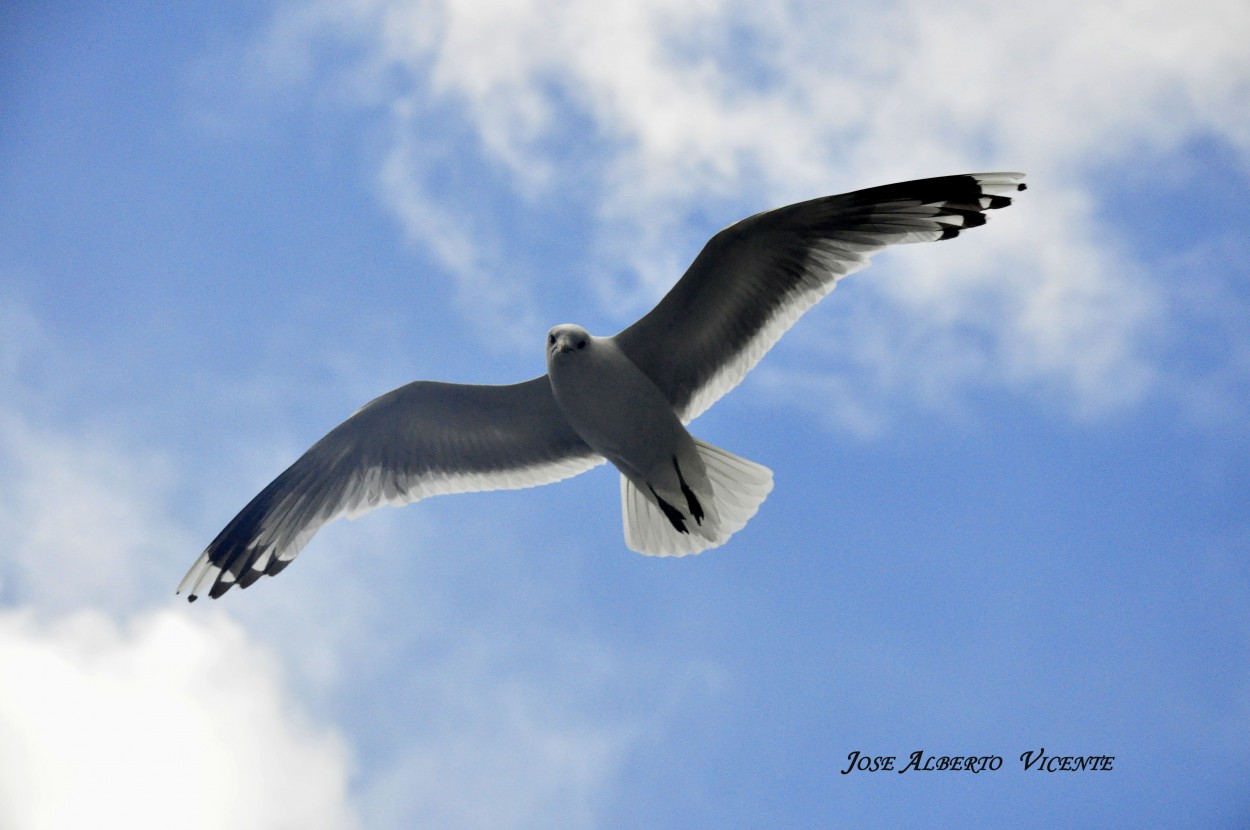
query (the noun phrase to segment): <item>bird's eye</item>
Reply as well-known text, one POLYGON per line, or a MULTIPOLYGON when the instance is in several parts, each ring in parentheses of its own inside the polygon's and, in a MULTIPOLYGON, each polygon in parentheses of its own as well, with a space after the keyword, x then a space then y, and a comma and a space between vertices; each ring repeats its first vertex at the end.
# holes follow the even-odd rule
POLYGON ((555 338, 554 334, 549 334, 548 341, 549 344, 554 344, 555 342, 555 338))
POLYGON ((580 349, 584 348, 587 344, 587 340, 580 340, 577 345, 577 348, 580 349))

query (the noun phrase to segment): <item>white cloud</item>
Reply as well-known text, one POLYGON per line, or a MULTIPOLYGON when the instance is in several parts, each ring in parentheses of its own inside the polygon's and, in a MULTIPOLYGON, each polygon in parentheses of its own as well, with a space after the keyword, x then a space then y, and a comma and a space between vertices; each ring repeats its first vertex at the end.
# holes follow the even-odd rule
POLYGON ((22 415, 0 411, 0 468, 6 473, 0 481, 0 533, 5 541, 5 556, 0 568, 0 597, 38 603, 42 608, 64 610, 84 605, 119 610, 166 595, 170 553, 195 549, 191 543, 162 513, 161 494, 170 477, 158 458, 137 459, 119 454, 104 436, 68 436, 32 426, 22 415))
POLYGON ((467 529, 481 514, 481 501, 476 505, 426 503, 328 527, 279 579, 262 581, 241 596, 227 596, 226 606, 246 619, 255 636, 280 648, 296 675, 320 687, 302 689, 323 708, 337 710, 360 749, 359 801, 363 824, 370 827, 509 828, 577 828, 598 826, 637 745, 717 690, 715 668, 683 665, 656 651, 636 654, 596 637, 562 630, 566 597, 579 589, 567 573, 551 571, 540 580, 528 564, 534 557, 495 521, 467 529), (633 706, 639 688, 669 690, 680 685, 682 694, 633 706))
MULTIPOLYGON (((409 237, 429 250, 443 267, 456 276, 458 288, 457 300, 463 312, 494 337, 489 342, 503 341, 510 346, 532 345, 533 333, 544 328, 537 320, 530 293, 518 282, 505 276, 504 258, 496 250, 493 235, 475 230, 472 210, 462 217, 440 202, 430 187, 430 174, 440 170, 457 151, 450 141, 424 136, 419 140, 406 129, 396 129, 394 141, 379 173, 380 184, 388 205, 400 219, 409 237)), ((394 108, 398 114, 413 108, 411 102, 399 101, 394 108)), ((414 123, 412 116, 396 114, 396 119, 407 127, 414 123)))
POLYGON ((309 724, 285 686, 273 655, 251 644, 242 628, 222 615, 165 610, 137 617, 123 628, 101 612, 81 611, 48 623, 29 612, 0 611, 0 825, 33 829, 70 827, 347 828, 358 826, 347 795, 351 761, 342 740, 331 730, 309 724))
POLYGON ((170 477, 161 458, 150 450, 126 452, 116 449, 115 437, 92 426, 80 427, 76 435, 49 425, 65 410, 57 401, 74 398, 72 390, 80 380, 81 365, 67 358, 40 321, 21 301, 11 298, 0 313, 0 445, 0 538, 4 542, 0 563, 0 602, 34 603, 44 610, 63 611, 87 605, 115 610, 131 608, 155 590, 161 579, 164 554, 186 540, 164 516, 163 495, 170 477))
POLYGON ((310 723, 281 675, 278 655, 254 645, 240 624, 208 609, 174 610, 171 562, 180 550, 188 563, 195 548, 170 514, 167 494, 176 478, 152 448, 121 450, 117 435, 98 427, 115 413, 79 413, 76 434, 56 426, 79 376, 38 319, 16 301, 0 314, 21 326, 1 326, 0 401, 0 698, 0 826, 18 828, 109 827, 356 827, 347 791, 351 767, 347 746, 331 727, 310 723), (164 600, 165 610, 135 611, 164 600))
POLYGON ((517 665, 517 653, 529 650, 520 637, 458 629, 452 653, 428 661, 405 679, 406 708, 423 713, 402 745, 394 747, 392 757, 372 778, 362 796, 363 811, 370 826, 465 828, 578 828, 598 826, 621 771, 639 736, 631 718, 599 711, 628 680, 614 675, 612 657, 550 631, 525 630, 524 638, 543 644, 545 653, 532 655, 517 665))
MULTIPOLYGON (((281 580, 191 606, 173 597, 173 586, 199 547, 174 515, 168 494, 197 487, 159 458, 159 445, 126 449, 127 437, 97 429, 95 419, 113 422, 117 413, 87 413, 79 434, 32 424, 30 383, 61 352, 37 319, 18 306, 6 313, 38 347, 0 365, 0 500, 0 827, 273 827, 436 826, 446 827, 593 826, 636 739, 637 725, 656 713, 602 712, 603 691, 647 673, 592 638, 568 636, 515 602, 516 574, 497 561, 484 576, 479 558, 432 552, 489 546, 461 529, 441 535, 400 519, 399 511, 327 529, 281 580), (563 825, 546 820, 559 811, 563 825)), ((55 391, 40 395, 40 410, 63 412, 65 402, 55 391)), ((532 585, 523 602, 554 588, 532 585)))
POLYGON ((515 827, 592 827, 634 740, 634 714, 596 712, 601 691, 624 670, 600 644, 550 631, 547 624, 501 608, 507 596, 495 597, 486 616, 452 610, 512 578, 485 579, 472 561, 440 575, 437 557, 397 562, 407 547, 422 544, 385 521, 340 525, 276 584, 265 583, 222 604, 176 602, 164 551, 194 548, 169 541, 184 537, 145 491, 151 480, 103 440, 81 445, 52 431, 16 430, 17 416, 6 417, 7 454, 0 454, 9 505, 2 522, 14 543, 4 558, 8 609, 0 610, 0 827, 124 826, 357 827, 353 791, 370 826, 515 827), (346 741, 379 732, 388 735, 362 763, 359 778, 346 741), (536 643, 552 649, 516 660, 536 643), (162 610, 133 611, 164 599, 162 610), (347 724, 323 719, 337 711, 347 724), (562 824, 545 820, 559 810, 562 824), (319 720, 301 713, 311 705, 319 720))
MULTIPOLYGON (((431 125, 459 124, 469 131, 457 157, 478 154, 493 177, 505 171, 517 193, 541 200, 588 179, 599 193, 594 230, 601 259, 588 265, 620 323, 647 307, 677 276, 694 219, 714 212, 713 226, 744 212, 834 190, 965 169, 1003 166, 1028 170, 1034 187, 1011 217, 1001 216, 957 254, 927 252, 904 261, 922 278, 866 290, 885 292, 921 350, 887 347, 862 356, 863 368, 851 388, 886 374, 906 378, 894 390, 865 390, 865 399, 901 400, 921 384, 953 390, 988 381, 1058 395, 1077 412, 1094 413, 1136 401, 1152 386, 1157 367, 1148 340, 1166 311, 1160 289, 1123 242, 1134 230, 1116 228, 1117 206, 1100 202, 1096 176, 1117 165, 1152 163, 1195 137, 1212 136, 1250 154, 1250 129, 1239 115, 1250 89, 1250 58, 1240 34, 1250 29, 1250 9, 1240 2, 1056 3, 1027 7, 1019 4, 903 2, 865 7, 775 4, 628 2, 586 4, 536 0, 418 2, 377 0, 346 5, 313 4, 283 19, 285 54, 315 65, 320 42, 348 40, 364 52, 351 78, 365 101, 403 101, 390 110, 396 137, 386 176, 388 198, 417 238, 430 238, 474 302, 528 295, 536 287, 512 269, 506 248, 477 262, 462 251, 502 245, 503 235, 469 205, 426 190, 417 147, 428 142, 431 125), (441 232, 472 221, 472 232, 441 232)), ((486 302, 488 329, 499 317, 486 302)))

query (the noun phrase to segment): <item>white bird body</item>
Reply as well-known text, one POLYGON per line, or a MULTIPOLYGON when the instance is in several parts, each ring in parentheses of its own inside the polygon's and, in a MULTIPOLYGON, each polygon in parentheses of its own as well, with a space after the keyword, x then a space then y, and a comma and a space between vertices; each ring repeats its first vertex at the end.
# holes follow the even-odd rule
POLYGON ((567 324, 552 328, 548 336, 547 369, 555 399, 574 430, 587 444, 632 479, 646 479, 665 467, 671 468, 671 456, 681 450, 694 451, 692 440, 674 412, 670 402, 647 376, 633 364, 610 337, 594 337, 581 327, 567 324))
POLYGON ((620 470, 624 537, 629 548, 649 555, 684 555, 720 545, 746 524, 772 489, 772 473, 764 467, 692 437, 684 426, 741 381, 786 330, 848 274, 866 266, 870 255, 889 245, 950 239, 985 223, 985 212, 1010 205, 1015 192, 1026 189, 1020 173, 977 173, 916 180, 814 199, 747 217, 714 235, 678 282, 651 312, 612 337, 594 337, 577 325, 557 326, 548 333, 547 375, 510 385, 488 386, 416 381, 376 398, 324 436, 244 507, 206 548, 177 587, 193 600, 205 589, 212 598, 283 570, 323 524, 341 516, 354 516, 386 503, 403 504, 437 494, 535 486, 574 476, 608 460, 620 470))
MULTIPOLYGON (((595 337, 579 326, 568 324, 555 327, 548 334, 547 367, 554 396, 570 426, 594 450, 616 466, 622 475, 623 511, 627 542, 632 549, 654 555, 674 555, 706 549, 728 538, 720 524, 717 488, 713 487, 697 443, 679 420, 670 401, 648 376, 636 366, 611 337, 595 337), (661 539, 677 534, 666 546, 638 541, 631 524, 644 523, 649 534, 661 539), (631 486, 653 510, 631 511, 631 486)), ((762 498, 751 500, 756 509, 762 498)))

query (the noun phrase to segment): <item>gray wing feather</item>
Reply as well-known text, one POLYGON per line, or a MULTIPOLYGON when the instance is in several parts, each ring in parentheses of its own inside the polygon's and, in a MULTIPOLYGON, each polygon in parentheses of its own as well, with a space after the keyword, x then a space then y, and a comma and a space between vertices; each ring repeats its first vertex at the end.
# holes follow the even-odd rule
POLYGON ((275 575, 291 561, 322 525, 341 516, 355 516, 387 503, 402 504, 437 494, 537 486, 575 475, 605 461, 575 434, 560 412, 546 376, 503 387, 416 381, 375 399, 330 432, 255 497, 215 538, 179 585, 178 592, 189 591, 192 602, 206 587, 215 599, 235 584, 246 587, 263 575, 275 575))
POLYGON ((1021 173, 986 173, 941 177, 894 184, 820 198, 752 216, 726 228, 710 240, 683 277, 650 313, 615 336, 616 343, 666 394, 683 421, 689 421, 734 387, 804 312, 833 290, 839 279, 867 265, 869 255, 889 245, 946 239, 985 222, 984 211, 1010 206, 1009 194, 1025 188, 1021 173))

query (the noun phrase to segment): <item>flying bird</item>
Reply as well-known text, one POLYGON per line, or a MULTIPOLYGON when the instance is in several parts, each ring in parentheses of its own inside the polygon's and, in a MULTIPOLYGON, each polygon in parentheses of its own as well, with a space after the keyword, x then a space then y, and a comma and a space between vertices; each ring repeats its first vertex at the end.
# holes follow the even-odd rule
POLYGON ((578 325, 557 325, 546 334, 547 374, 513 385, 467 385, 417 380, 374 399, 328 433, 250 501, 201 554, 177 588, 193 601, 205 590, 213 598, 285 569, 322 525, 341 516, 354 517, 386 503, 399 505, 439 494, 536 486, 572 477, 608 460, 618 468, 626 546, 646 555, 679 556, 722 545, 754 515, 772 488, 771 470, 693 437, 684 426, 733 388, 804 312, 833 290, 840 278, 867 265, 871 253, 894 244, 950 239, 985 222, 985 211, 1010 206, 1012 193, 1026 189, 1020 173, 979 173, 909 181, 814 199, 750 216, 713 235, 684 275, 654 309, 615 336, 594 336, 578 325))

